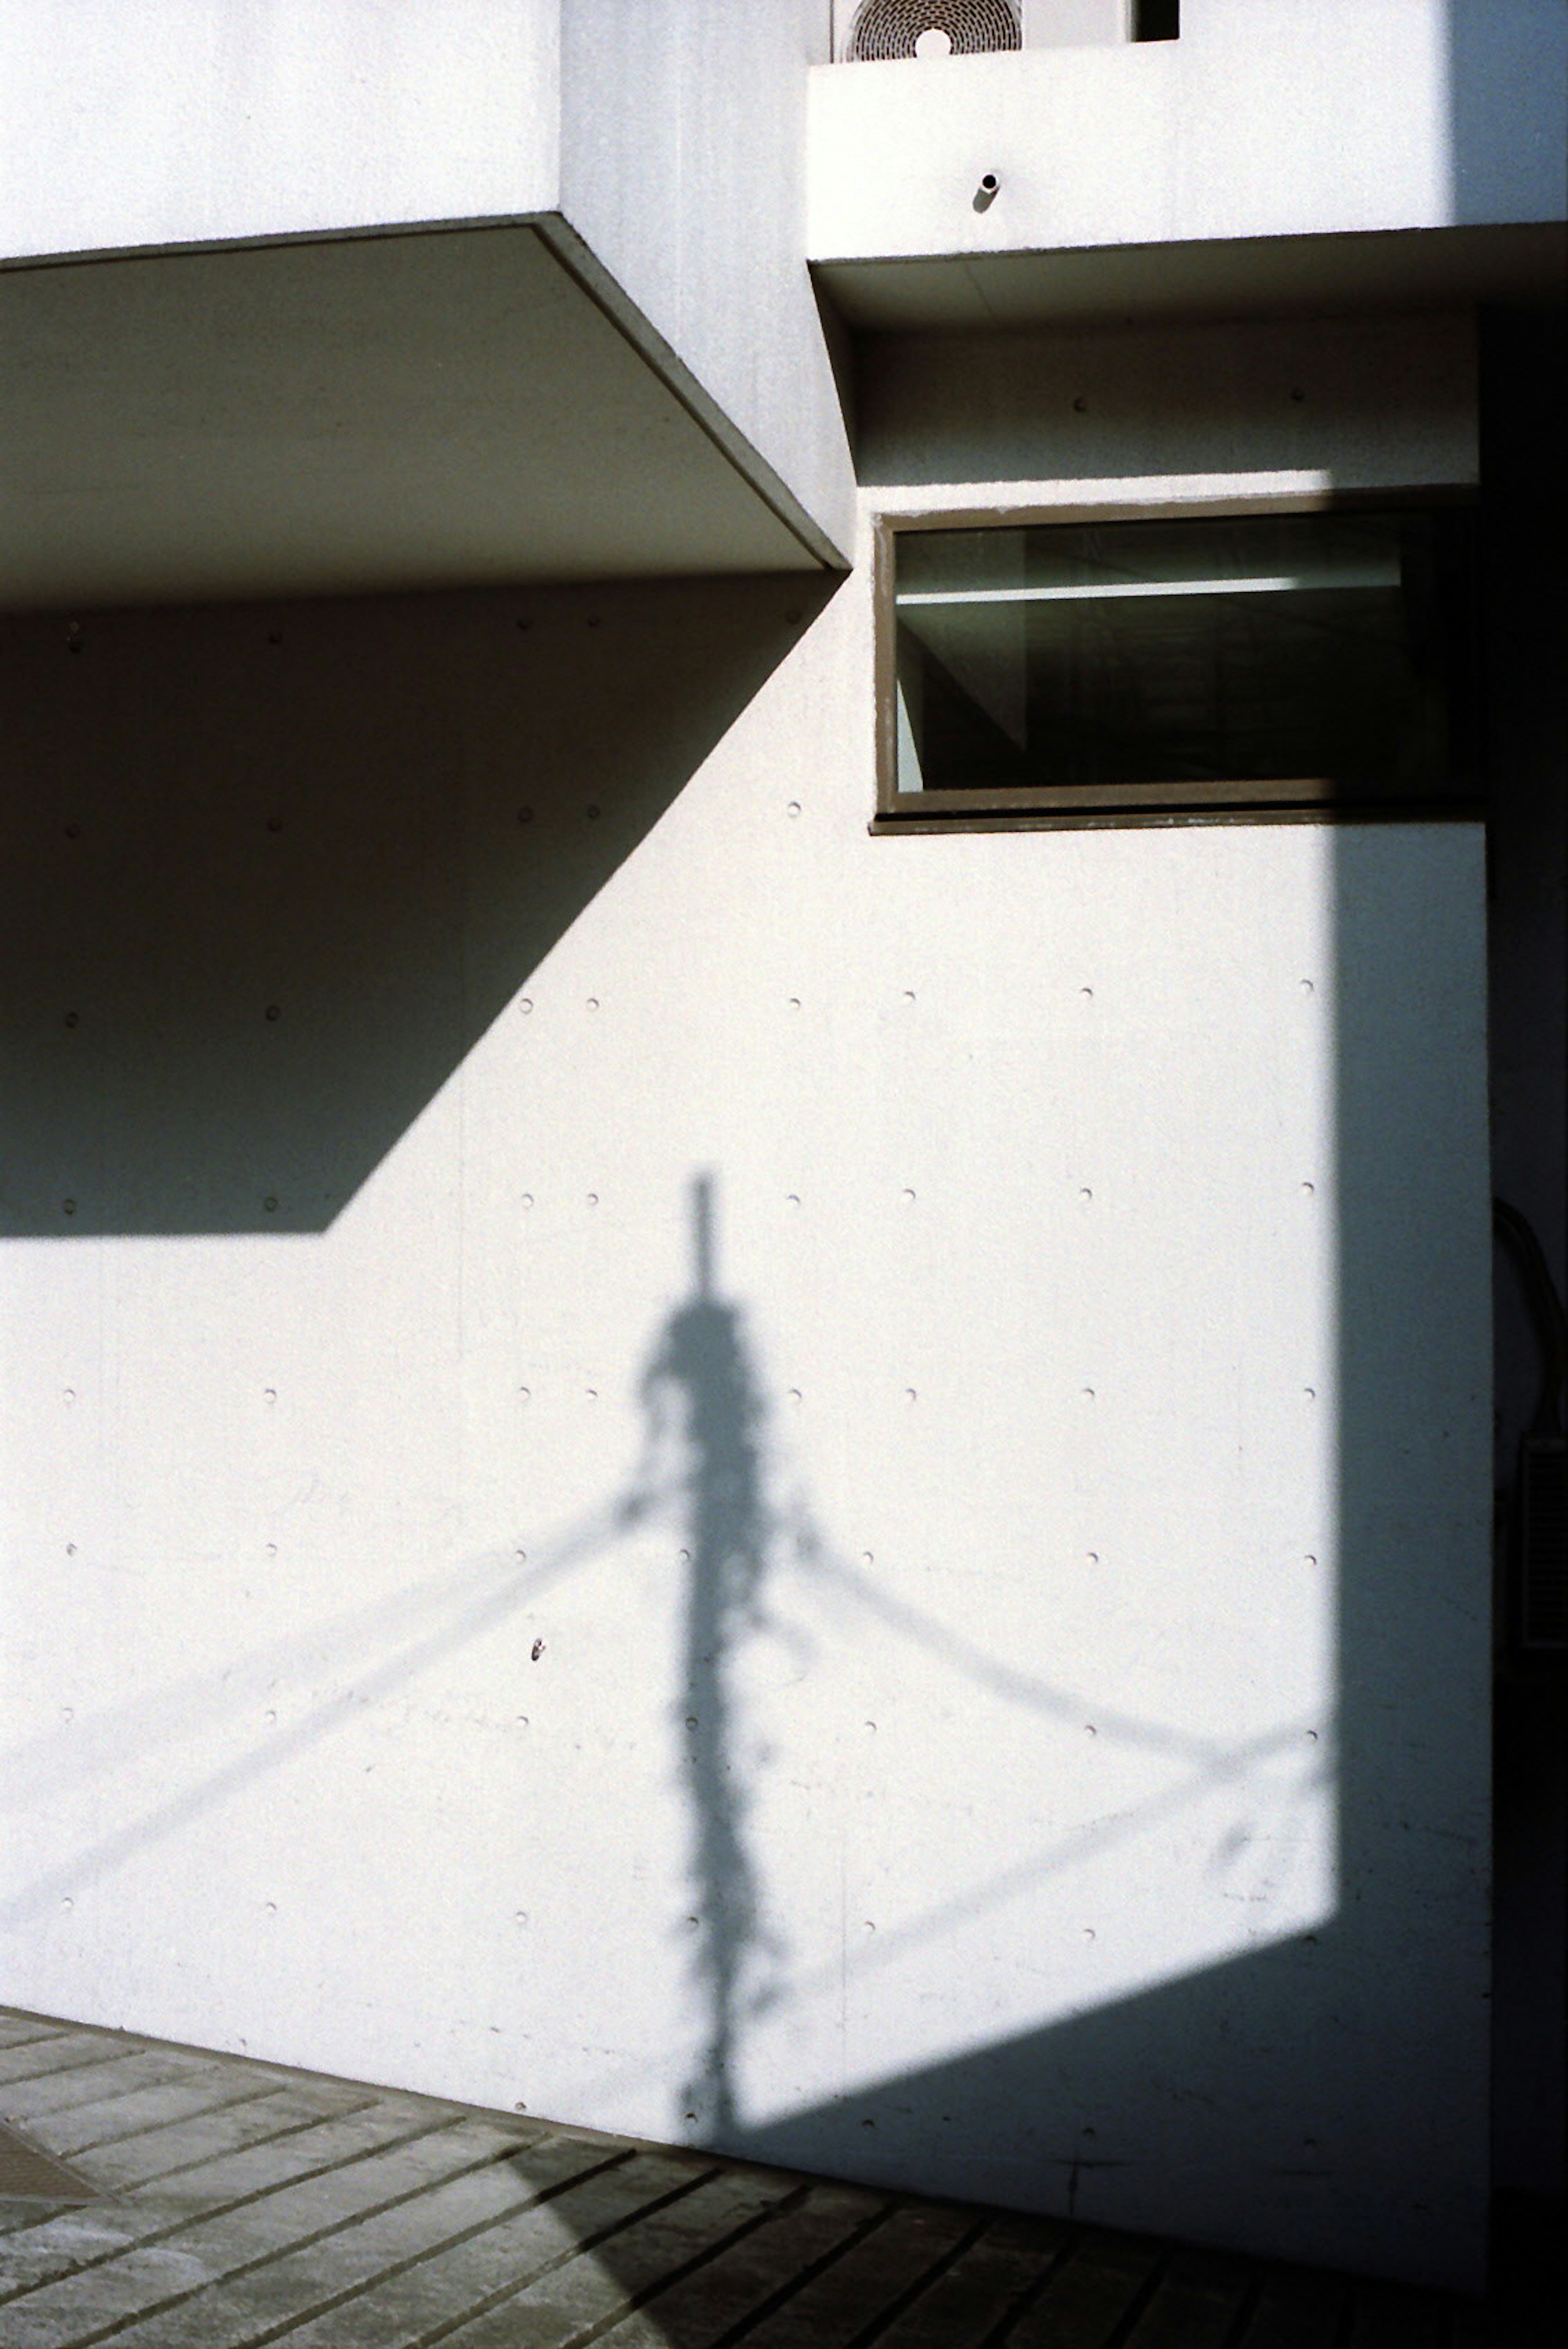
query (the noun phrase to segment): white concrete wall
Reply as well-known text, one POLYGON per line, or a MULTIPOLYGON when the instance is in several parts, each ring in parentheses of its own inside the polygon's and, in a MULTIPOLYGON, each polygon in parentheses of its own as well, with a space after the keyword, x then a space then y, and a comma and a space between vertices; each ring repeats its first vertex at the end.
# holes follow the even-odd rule
POLYGON ((1189 482, 1189 495, 1214 495, 1217 457, 1231 479, 1290 471, 1305 486, 1394 492, 1427 483, 1475 484, 1479 477, 1476 334, 1471 317, 1437 316, 1354 320, 1247 320, 1186 332, 1148 325, 1001 334, 868 336, 861 347, 857 388, 859 476, 887 505, 927 505, 934 494, 955 505, 1002 492, 1016 504, 1116 491, 1116 482, 1157 472, 1189 482))
POLYGON ((595 261, 691 370, 704 415, 755 449, 838 548, 847 550, 853 535, 853 481, 839 398, 805 259, 805 110, 809 58, 823 42, 817 14, 796 0, 764 0, 737 9, 730 0, 668 0, 659 7, 628 7, 622 0, 569 0, 562 13, 563 99, 561 211, 595 261))
MULTIPOLYGON (((614 0, 467 0, 435 10, 414 0, 155 0, 133 10, 107 0, 0 0, 0 258, 11 261, 250 241, 350 236, 453 223, 531 220, 816 561, 838 562, 853 536, 853 481, 838 398, 804 256, 805 107, 809 58, 826 52, 825 12, 794 0, 743 10, 686 0, 631 10, 614 0)), ((495 346, 527 306, 520 286, 495 320, 486 305, 457 344, 437 432, 462 437, 465 364, 480 350, 470 405, 482 409, 495 346)), ((318 347, 324 374, 337 357, 329 337, 318 347)), ((451 567, 436 561, 423 584, 439 585, 451 567)))
POLYGON ((557 181, 558 0, 444 0, 439 12, 416 0, 159 0, 130 8, 117 0, 6 0, 0 18, 0 251, 9 257, 361 230, 387 225, 528 213, 552 204, 557 181))
MULTIPOLYGON (((612 2127, 1402 2274, 1473 2282, 1484 2233, 1488 1426, 1481 845, 1474 827, 1251 827, 873 839, 870 596, 860 571, 821 607, 794 581, 736 581, 27 622, 10 634, 9 1159, 5 1203, 5 1995, 16 2002, 612 2127), (700 1177, 714 1219, 705 1294, 692 1230, 700 1177)), ((964 455, 1007 495, 1027 411, 964 455)), ((929 420, 904 450, 925 497, 943 453, 929 420)))
POLYGON ((1568 144, 1568 15, 1555 0, 1330 0, 1308 9, 1291 0, 1183 0, 1179 41, 815 69, 811 78, 808 249, 814 260, 1147 243, 1562 220, 1568 144), (983 172, 995 172, 1002 189, 987 211, 971 202, 983 172))

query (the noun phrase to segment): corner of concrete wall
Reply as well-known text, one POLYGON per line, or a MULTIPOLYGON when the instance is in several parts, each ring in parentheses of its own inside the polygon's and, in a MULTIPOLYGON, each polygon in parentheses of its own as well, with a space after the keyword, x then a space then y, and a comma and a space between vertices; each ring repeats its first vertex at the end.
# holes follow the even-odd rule
POLYGON ((612 301, 625 297, 687 378, 693 408, 823 561, 845 556, 854 538, 854 483, 847 436, 805 252, 805 101, 815 19, 800 0, 772 0, 740 10, 708 0, 670 0, 660 8, 628 9, 618 0, 562 0, 561 212, 583 251, 578 264, 612 301))

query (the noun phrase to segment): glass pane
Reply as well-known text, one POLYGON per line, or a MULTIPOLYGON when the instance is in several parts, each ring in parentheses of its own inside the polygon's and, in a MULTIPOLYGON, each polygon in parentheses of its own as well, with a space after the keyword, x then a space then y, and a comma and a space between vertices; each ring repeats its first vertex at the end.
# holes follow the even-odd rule
POLYGON ((1091 786, 1328 779, 1354 792, 1417 794, 1441 790, 1452 775, 1447 641, 1455 516, 1404 513, 1301 515, 902 533, 895 539, 899 707, 898 792, 1031 788, 1062 792, 1091 786))

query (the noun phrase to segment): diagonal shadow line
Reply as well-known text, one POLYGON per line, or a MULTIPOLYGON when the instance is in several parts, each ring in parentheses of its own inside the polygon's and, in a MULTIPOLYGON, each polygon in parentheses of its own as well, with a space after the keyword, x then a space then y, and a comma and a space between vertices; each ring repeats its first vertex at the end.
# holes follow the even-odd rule
MULTIPOLYGON (((1079 1727, 1092 1715, 1096 1732, 1122 1742, 1183 1757, 1222 1776, 1246 1765, 1233 1757, 1250 1754, 1256 1740, 1234 1747, 1097 1704, 1092 1700, 997 1661, 930 1616, 889 1594, 846 1562, 832 1556, 812 1534, 801 1541, 800 1558, 807 1571, 845 1587, 892 1627, 941 1658, 980 1685, 1006 1700, 1079 1727)), ((1303 1733, 1304 1724, 1262 1734, 1267 1737, 1303 1733)))
MULTIPOLYGON (((878 1935, 876 1945, 854 1959, 835 1960, 805 1971, 766 2002, 769 2013, 841 1989, 845 1981, 872 1973, 980 1914, 1020 1897, 1046 1878, 1097 1857, 1118 1843, 1134 1839, 1198 1801, 1216 1785, 1245 1773, 1250 1762, 1264 1759, 1303 1733, 1299 1726, 1287 1725, 1261 1734, 1224 1754, 1225 1768, 1197 1767, 1174 1786, 1076 1835, 1062 1837, 959 1896, 878 1935)), ((639 2060, 599 2083, 599 2094, 613 2097, 664 2073, 662 2057, 639 2060)), ((1332 1757, 1321 1756, 1287 1794, 1297 1804, 1332 1776, 1332 1757)))
POLYGON ((393 1596, 345 1612, 315 1628, 260 1645, 215 1680, 212 1671, 199 1673, 67 1726, 38 1733, 0 1754, 0 1796, 26 1800, 32 1792, 51 1794, 109 1771, 123 1771, 130 1754, 152 1752, 232 1712, 246 1695, 270 1690, 315 1661, 324 1668, 341 1667, 359 1648, 391 1636, 405 1623, 447 1603, 471 1583, 480 1560, 423 1580, 393 1596))
POLYGON ((349 1689, 319 1705, 293 1726, 256 1744, 199 1782, 17 1890, 0 1906, 0 1928, 20 1922, 49 1900, 104 1875, 140 1849, 230 1797, 244 1785, 320 1742, 372 1702, 505 1619, 522 1605, 602 1547, 619 1525, 618 1516, 607 1512, 567 1538, 555 1556, 467 1609, 462 1616, 401 1651, 349 1689))
MULTIPOLYGON (((979 1885, 877 1937, 876 1944, 858 1958, 824 1964, 797 1979, 778 2003, 791 2003, 838 1989, 846 1978, 877 1971, 904 1953, 1023 1893, 1045 1878, 1097 1857, 1118 1844, 1137 1837, 1198 1801, 1217 1784, 1244 1772, 1248 1758, 1261 1759, 1303 1733, 1299 1727, 1285 1727, 1264 1733, 1231 1752, 1224 1769, 1199 1767, 1175 1785, 1073 1836, 1062 1837, 979 1885)), ((1291 1789, 1290 1799, 1298 1802, 1328 1777, 1328 1764, 1324 1760, 1291 1789)))

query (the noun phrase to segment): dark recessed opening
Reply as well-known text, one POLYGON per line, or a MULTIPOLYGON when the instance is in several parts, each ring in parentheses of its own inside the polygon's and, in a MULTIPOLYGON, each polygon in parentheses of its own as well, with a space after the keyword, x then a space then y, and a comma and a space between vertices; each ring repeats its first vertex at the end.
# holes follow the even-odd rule
POLYGON ((900 533, 894 537, 898 768, 884 815, 1091 806, 1314 805, 1404 810, 1472 799, 1477 789, 1469 685, 1470 517, 1449 511, 1354 512, 900 533))

